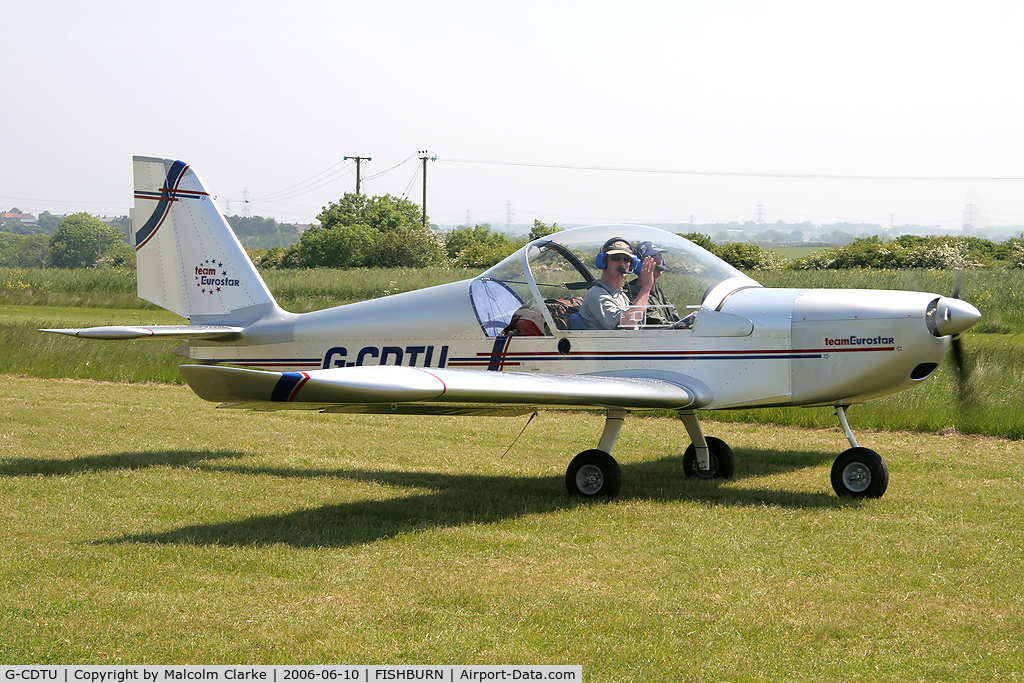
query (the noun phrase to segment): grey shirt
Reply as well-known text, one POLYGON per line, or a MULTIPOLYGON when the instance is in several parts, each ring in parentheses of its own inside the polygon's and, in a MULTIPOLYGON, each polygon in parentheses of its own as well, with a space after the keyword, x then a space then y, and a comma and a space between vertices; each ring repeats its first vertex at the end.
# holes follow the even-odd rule
POLYGON ((631 308, 631 302, 628 296, 624 291, 609 284, 599 278, 592 287, 588 290, 580 307, 579 313, 589 329, 604 329, 608 330, 616 328, 623 312, 631 308))

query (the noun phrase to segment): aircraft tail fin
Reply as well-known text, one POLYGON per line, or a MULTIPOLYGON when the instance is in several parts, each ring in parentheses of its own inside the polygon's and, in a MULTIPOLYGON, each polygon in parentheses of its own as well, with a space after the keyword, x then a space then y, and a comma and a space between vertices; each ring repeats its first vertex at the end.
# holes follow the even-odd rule
POLYGON ((133 160, 135 205, 131 217, 133 240, 137 254, 138 296, 187 318, 194 324, 246 325, 277 309, 277 304, 247 254, 196 173, 184 162, 171 159, 135 156, 133 160))

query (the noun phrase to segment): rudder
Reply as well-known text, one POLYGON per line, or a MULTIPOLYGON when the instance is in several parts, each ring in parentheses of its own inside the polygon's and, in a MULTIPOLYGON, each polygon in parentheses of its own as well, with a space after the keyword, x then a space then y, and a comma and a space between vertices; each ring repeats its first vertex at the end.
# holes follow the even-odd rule
POLYGON ((212 322, 242 324, 253 322, 277 307, 271 294, 240 243, 195 172, 184 162, 171 159, 135 156, 133 160, 135 204, 131 219, 133 238, 137 254, 138 296, 187 318, 194 324, 212 322))

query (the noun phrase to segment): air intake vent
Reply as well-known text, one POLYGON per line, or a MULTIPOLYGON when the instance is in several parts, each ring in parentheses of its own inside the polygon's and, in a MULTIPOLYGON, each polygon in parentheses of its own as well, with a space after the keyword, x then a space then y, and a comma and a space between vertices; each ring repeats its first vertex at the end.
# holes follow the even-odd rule
POLYGON ((921 380, 926 378, 932 374, 938 366, 936 363, 922 363, 915 367, 910 376, 912 380, 921 380))

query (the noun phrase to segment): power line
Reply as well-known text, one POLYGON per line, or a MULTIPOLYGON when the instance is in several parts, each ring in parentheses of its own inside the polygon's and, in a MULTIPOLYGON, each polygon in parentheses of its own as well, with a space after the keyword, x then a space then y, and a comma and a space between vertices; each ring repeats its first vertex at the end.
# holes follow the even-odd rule
POLYGON ((253 201, 269 201, 289 199, 314 191, 332 182, 339 177, 352 172, 351 168, 346 163, 347 157, 341 161, 305 180, 283 189, 253 199, 253 201), (320 178, 327 173, 331 174, 324 178, 320 178), (335 171, 341 165, 346 166, 335 171), (311 186, 312 182, 317 184, 311 186))
POLYGON ((1024 181, 1024 177, 966 176, 922 176, 876 175, 810 174, 741 172, 719 171, 702 171, 671 169, 661 169, 554 164, 461 159, 439 159, 441 162, 557 169, 660 174, 737 177, 808 179, 837 180, 938 181, 1024 181))
POLYGON ((384 170, 369 176, 367 176, 366 180, 370 180, 378 178, 394 170, 408 162, 413 159, 417 157, 415 153, 410 155, 405 159, 401 162, 390 167, 384 170))

